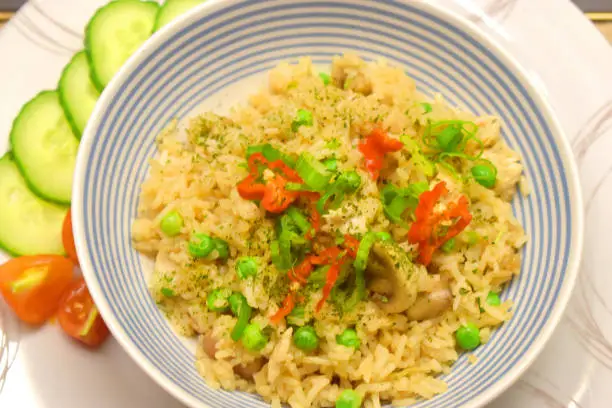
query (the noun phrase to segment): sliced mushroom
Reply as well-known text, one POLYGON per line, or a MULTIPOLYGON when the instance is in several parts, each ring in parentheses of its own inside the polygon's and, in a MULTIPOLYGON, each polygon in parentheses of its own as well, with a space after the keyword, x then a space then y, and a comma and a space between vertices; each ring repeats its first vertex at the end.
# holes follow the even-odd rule
POLYGON ((407 311, 406 313, 409 319, 418 321, 432 319, 439 316, 451 307, 452 301, 452 294, 447 279, 441 278, 429 291, 425 292, 419 293, 415 302, 407 311))
POLYGON ((379 307, 387 313, 400 313, 405 311, 413 305, 417 297, 417 291, 415 266, 410 260, 406 252, 394 243, 388 242, 376 242, 373 246, 368 259, 368 265, 366 270, 367 276, 368 288, 372 291, 382 296, 375 300, 379 307))
POLYGON ((234 373, 247 380, 251 380, 255 374, 261 370, 266 361, 263 357, 260 357, 247 364, 234 366, 233 369, 234 373))
POLYGON ((213 336, 204 334, 200 336, 200 344, 205 353, 212 359, 215 359, 215 355, 217 350, 217 341, 213 336))

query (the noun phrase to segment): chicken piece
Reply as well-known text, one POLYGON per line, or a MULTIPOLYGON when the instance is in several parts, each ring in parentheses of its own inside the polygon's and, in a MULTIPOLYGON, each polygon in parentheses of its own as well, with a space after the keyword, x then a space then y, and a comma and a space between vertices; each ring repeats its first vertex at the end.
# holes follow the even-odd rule
POLYGON ((369 289, 382 297, 376 300, 379 307, 384 311, 388 313, 402 313, 409 309, 415 302, 417 298, 417 280, 416 267, 410 260, 407 253, 394 243, 388 242, 376 242, 372 247, 368 260, 368 265, 366 269, 366 279, 369 289))

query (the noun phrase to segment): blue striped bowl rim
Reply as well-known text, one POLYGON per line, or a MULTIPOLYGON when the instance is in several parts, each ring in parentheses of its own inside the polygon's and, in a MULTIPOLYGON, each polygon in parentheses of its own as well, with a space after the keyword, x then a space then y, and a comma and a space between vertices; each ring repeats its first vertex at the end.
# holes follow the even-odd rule
POLYGON ((431 400, 415 403, 416 407, 475 407, 483 405, 509 386, 533 361, 556 326, 567 303, 576 278, 583 242, 582 200, 576 169, 565 137, 547 102, 535 91, 523 69, 508 53, 471 23, 431 4, 420 2, 349 0, 327 1, 302 1, 210 0, 154 35, 125 65, 102 94, 80 144, 73 197, 73 220, 80 263, 94 299, 115 337, 142 368, 164 388, 191 407, 253 407, 266 406, 258 397, 238 392, 216 391, 208 388, 195 369, 193 350, 174 334, 148 294, 145 273, 149 266, 131 247, 131 222, 136 214, 139 188, 147 173, 149 160, 155 153, 155 136, 174 118, 186 117, 205 101, 231 91, 235 97, 243 81, 267 71, 281 61, 309 54, 316 63, 330 63, 332 56, 350 49, 369 59, 380 55, 405 67, 423 93, 442 92, 449 102, 479 114, 494 113, 501 117, 504 124, 503 136, 510 146, 520 152, 534 193, 513 203, 513 210, 530 238, 523 255, 522 272, 502 294, 516 302, 514 318, 494 333, 489 343, 474 352, 479 361, 471 365, 463 355, 448 376, 442 376, 449 385, 447 392, 431 400))

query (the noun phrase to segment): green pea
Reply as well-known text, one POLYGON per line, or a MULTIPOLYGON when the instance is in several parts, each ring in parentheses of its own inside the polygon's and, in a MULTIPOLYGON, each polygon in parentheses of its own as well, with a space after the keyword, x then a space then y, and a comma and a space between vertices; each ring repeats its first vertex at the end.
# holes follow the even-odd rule
POLYGON ((239 278, 243 280, 251 276, 255 276, 258 271, 258 265, 256 259, 252 257, 242 257, 237 260, 236 267, 236 272, 239 278))
POLYGON ((293 342, 297 348, 306 351, 312 351, 318 348, 319 344, 319 339, 314 328, 311 326, 304 326, 297 329, 293 337, 293 342))
POLYGON ((229 302, 230 308, 232 312, 237 317, 240 313, 240 308, 244 306, 242 305, 248 304, 246 299, 244 295, 243 294, 238 292, 233 292, 229 297, 229 302))
POLYGON ((181 215, 176 211, 174 210, 169 212, 161 219, 160 223, 160 227, 163 233, 168 236, 172 237, 180 234, 181 230, 184 225, 184 221, 181 215))
POLYGON ((454 238, 452 238, 448 240, 441 246, 442 251, 446 253, 450 253, 454 248, 456 243, 454 238))
POLYGON ((208 294, 207 299, 207 305, 210 310, 216 312, 225 312, 228 308, 228 304, 227 291, 219 289, 215 289, 208 294))
POLYGON ((390 233, 383 231, 379 232, 377 232, 376 235, 380 241, 386 242, 391 241, 393 241, 393 239, 390 233))
POLYGON ((328 170, 332 171, 336 171, 337 169, 337 159, 335 158, 330 158, 323 161, 324 166, 325 165, 328 170))
POLYGON ((461 128, 456 126, 450 125, 445 128, 439 133, 435 136, 440 149, 446 152, 450 152, 455 151, 457 147, 460 143, 462 139, 461 128))
POLYGON ((496 174, 495 170, 492 166, 486 165, 477 165, 472 167, 471 171, 472 175, 476 181, 476 182, 485 187, 490 189, 494 187, 496 182, 496 174))
POLYGON ((247 350, 252 351, 259 351, 267 345, 268 341, 267 337, 257 323, 249 323, 244 330, 241 340, 243 345, 247 350))
POLYGON ((355 391, 350 389, 345 389, 340 395, 336 401, 335 408, 358 408, 361 406, 362 400, 361 396, 355 391))
POLYGON ((162 288, 161 289, 161 294, 166 297, 170 298, 175 296, 175 292, 172 289, 164 287, 162 288))
POLYGON ((329 85, 331 82, 331 76, 328 74, 320 71, 319 76, 325 85, 329 85))
POLYGON ((297 113, 296 117, 292 123, 292 129, 295 133, 301 126, 312 126, 314 122, 313 121, 313 116, 311 112, 307 110, 303 109, 299 109, 297 113))
POLYGON ((203 258, 208 256, 212 252, 215 247, 213 240, 209 235, 202 233, 197 233, 192 236, 188 245, 188 248, 190 255, 196 258, 203 258))
POLYGON ((465 350, 472 350, 480 345, 480 333, 479 329, 474 323, 469 323, 463 326, 462 326, 455 332, 455 336, 457 343, 459 347, 465 350))
POLYGON ((489 292, 486 299, 487 304, 493 306, 498 306, 502 303, 498 294, 494 292, 489 292))
POLYGON ((353 329, 347 328, 340 334, 336 336, 336 342, 341 345, 348 347, 351 347, 357 349, 360 347, 360 340, 355 330, 353 329))
POLYGON ((227 259, 229 256, 229 246, 227 242, 223 240, 218 238, 214 238, 213 240, 214 248, 217 252, 217 259, 227 259))
POLYGON ((420 104, 423 108, 425 113, 430 113, 432 110, 432 105, 430 103, 424 102, 420 104))

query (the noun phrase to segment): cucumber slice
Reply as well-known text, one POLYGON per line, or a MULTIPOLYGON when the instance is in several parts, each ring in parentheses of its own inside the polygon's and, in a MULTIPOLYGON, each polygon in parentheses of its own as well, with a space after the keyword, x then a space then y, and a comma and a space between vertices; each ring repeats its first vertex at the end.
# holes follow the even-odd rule
POLYGON ((68 209, 67 207, 61 206, 42 200, 31 192, 19 171, 10 151, 0 159, 0 246, 13 255, 64 254, 64 250, 62 242, 62 225, 68 209))
POLYGON ((71 198, 73 174, 78 146, 78 141, 74 135, 62 109, 57 91, 43 91, 23 106, 21 111, 14 121, 10 136, 10 141, 16 163, 31 189, 35 194, 47 200, 66 204, 70 203, 71 198))
POLYGON ((85 38, 86 50, 90 65, 92 79, 97 88, 102 91, 116 73, 128 59, 152 34, 159 6, 156 2, 135 0, 116 0, 100 8, 91 19, 86 27, 85 38))
POLYGON ((167 0, 160 9, 157 15, 155 26, 155 32, 177 17, 183 14, 198 5, 203 3, 206 0, 167 0))
POLYGON ((85 52, 81 51, 75 55, 65 68, 61 76, 58 87, 59 97, 66 116, 70 124, 75 135, 80 138, 83 132, 100 94, 90 78, 90 69, 87 57, 85 52))

